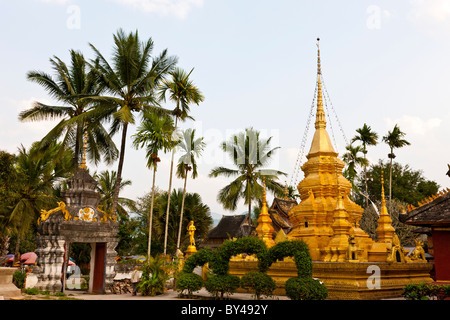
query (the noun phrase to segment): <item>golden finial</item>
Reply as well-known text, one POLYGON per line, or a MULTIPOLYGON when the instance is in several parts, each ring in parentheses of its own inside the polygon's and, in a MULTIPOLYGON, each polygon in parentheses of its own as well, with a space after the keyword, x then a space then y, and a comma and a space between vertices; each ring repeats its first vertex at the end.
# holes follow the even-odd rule
POLYGON ((320 49, 319 44, 320 38, 317 38, 317 42, 318 54, 318 75, 321 75, 321 69, 320 54, 320 49))
POLYGON ((87 169, 86 161, 86 157, 87 141, 87 124, 86 122, 85 133, 84 131, 83 148, 83 156, 81 165, 78 167, 81 169, 87 169))
POLYGON ((316 129, 321 128, 325 128, 326 126, 325 113, 323 107, 322 82, 321 84, 321 62, 320 57, 319 38, 317 38, 318 57, 317 66, 317 72, 318 80, 317 87, 318 85, 317 96, 317 109, 315 127, 316 129))

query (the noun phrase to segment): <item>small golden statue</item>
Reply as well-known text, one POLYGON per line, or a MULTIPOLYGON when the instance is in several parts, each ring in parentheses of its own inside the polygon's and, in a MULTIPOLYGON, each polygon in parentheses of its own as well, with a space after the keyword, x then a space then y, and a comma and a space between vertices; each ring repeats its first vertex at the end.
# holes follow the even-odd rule
POLYGON ((194 221, 190 221, 187 228, 189 236, 190 245, 188 247, 186 251, 186 258, 191 255, 197 252, 197 250, 195 246, 195 237, 194 239, 196 229, 194 225, 194 221))
POLYGON ((413 251, 411 252, 410 259, 413 261, 418 261, 416 262, 422 261, 426 261, 425 254, 425 252, 423 248, 423 242, 417 239, 415 241, 415 247, 413 251))

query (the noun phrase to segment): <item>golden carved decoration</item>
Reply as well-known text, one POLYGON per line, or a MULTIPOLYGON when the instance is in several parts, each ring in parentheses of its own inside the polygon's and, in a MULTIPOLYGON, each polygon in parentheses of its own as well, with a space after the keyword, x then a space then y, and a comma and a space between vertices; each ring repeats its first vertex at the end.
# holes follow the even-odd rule
POLYGON ((93 221, 97 221, 97 218, 93 218, 95 213, 93 209, 89 207, 85 207, 84 209, 80 209, 78 213, 78 217, 75 217, 74 220, 78 220, 89 221, 89 222, 93 221))
POLYGON ((40 223, 41 222, 46 220, 50 217, 49 216, 56 212, 61 211, 64 213, 64 221, 69 221, 72 217, 67 210, 68 209, 65 209, 66 206, 64 202, 62 200, 61 202, 57 202, 58 206, 58 207, 55 208, 48 211, 43 209, 41 210, 41 214, 37 222, 38 226, 40 223))
POLYGON ((118 221, 116 215, 113 214, 112 209, 111 210, 109 213, 102 210, 103 206, 104 205, 98 205, 97 208, 98 211, 102 213, 103 213, 103 215, 100 219, 101 222, 106 223, 108 220, 109 219, 114 222, 118 221))

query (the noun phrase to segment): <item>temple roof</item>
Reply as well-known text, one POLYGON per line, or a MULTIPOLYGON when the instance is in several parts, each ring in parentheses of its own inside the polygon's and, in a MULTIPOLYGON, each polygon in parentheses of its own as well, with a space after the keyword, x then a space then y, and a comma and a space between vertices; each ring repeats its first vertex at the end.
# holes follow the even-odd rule
POLYGON ((247 214, 243 214, 241 215, 223 215, 218 225, 209 232, 207 238, 210 239, 220 239, 237 238, 247 236, 253 231, 254 227, 249 219, 247 214), (251 226, 251 228, 247 228, 245 227, 251 226))
POLYGON ((446 192, 444 195, 439 196, 417 208, 415 208, 407 213, 399 216, 400 221, 406 224, 412 225, 423 226, 450 226, 450 192, 446 192))
POLYGON ((283 199, 275 197, 273 201, 272 205, 269 210, 269 214, 272 220, 274 228, 277 233, 279 229, 283 229, 286 235, 291 229, 293 225, 289 219, 289 212, 293 207, 297 205, 297 203, 295 200, 283 199))

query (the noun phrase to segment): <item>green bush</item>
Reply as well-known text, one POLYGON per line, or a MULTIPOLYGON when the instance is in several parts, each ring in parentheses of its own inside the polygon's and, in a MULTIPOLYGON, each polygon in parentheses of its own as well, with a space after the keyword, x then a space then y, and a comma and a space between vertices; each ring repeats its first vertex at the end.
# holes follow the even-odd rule
POLYGON ((285 284, 285 288, 286 294, 291 300, 322 300, 326 299, 328 295, 328 291, 326 287, 318 280, 312 278, 302 277, 295 277, 287 280, 285 284))
POLYGON ((267 270, 273 262, 274 264, 277 260, 281 260, 286 257, 293 257, 297 268, 297 272, 299 277, 312 277, 312 260, 309 253, 309 247, 304 241, 293 240, 289 241, 284 241, 278 243, 270 249, 268 253, 267 260, 265 263, 267 270))
POLYGON ((24 288, 24 293, 28 294, 29 295, 38 295, 40 293, 39 289, 35 288, 26 288, 25 290, 24 288))
POLYGON ((450 296, 450 285, 445 285, 418 283, 420 284, 407 284, 404 288, 403 295, 406 299, 411 300, 427 300, 436 298, 439 299, 443 299, 450 296))
POLYGON ((251 255, 255 254, 258 259, 261 271, 261 262, 266 261, 267 251, 267 247, 263 240, 256 237, 245 237, 235 240, 227 240, 218 248, 211 257, 210 266, 214 273, 218 275, 224 275, 228 274, 229 266, 229 261, 231 257, 241 253, 245 253, 251 255))
POLYGON ((183 269, 182 272, 187 273, 192 273, 197 266, 202 266, 210 261, 211 261, 213 255, 214 255, 213 251, 210 250, 205 248, 200 250, 188 258, 184 263, 183 269))
POLYGON ((184 273, 184 272, 180 274, 180 275, 177 282, 177 289, 180 293, 181 295, 185 289, 188 293, 188 297, 192 297, 192 293, 199 290, 203 287, 204 283, 202 277, 197 274, 191 273, 184 273))
POLYGON ((158 257, 150 257, 149 261, 142 266, 142 275, 141 280, 138 285, 138 289, 142 295, 149 296, 153 296, 158 295, 164 293, 165 284, 169 277, 165 266, 166 262, 162 257, 156 256, 158 257))
POLYGON ((205 283, 205 288, 214 298, 219 299, 223 299, 225 295, 230 295, 234 293, 238 289, 240 285, 240 281, 239 277, 226 274, 228 275, 213 275, 209 277, 205 283))
POLYGON ((13 283, 15 284, 17 288, 22 289, 23 289, 25 283, 26 273, 19 270, 18 270, 14 272, 13 277, 13 283))
POLYGON ((255 295, 255 297, 258 301, 262 295, 267 297, 272 296, 273 292, 276 288, 276 283, 271 277, 266 274, 259 271, 250 271, 243 275, 240 280, 240 286, 245 289, 250 289, 255 295))

